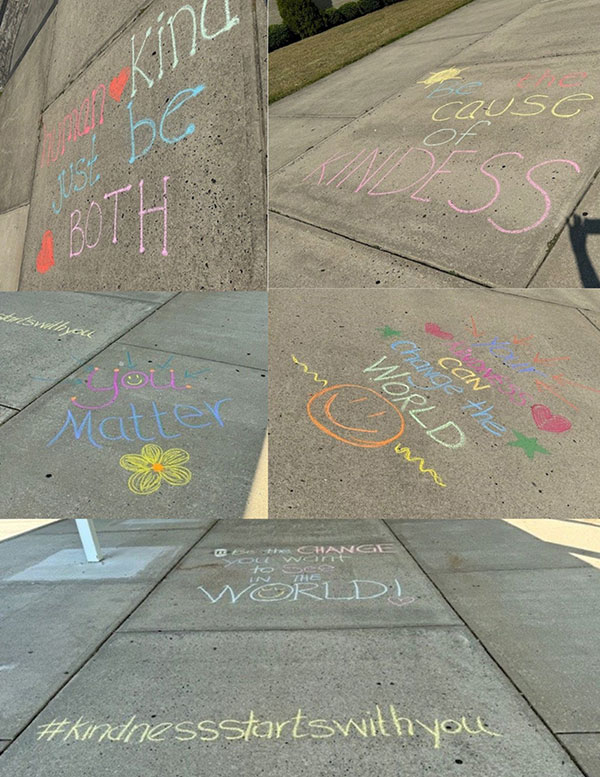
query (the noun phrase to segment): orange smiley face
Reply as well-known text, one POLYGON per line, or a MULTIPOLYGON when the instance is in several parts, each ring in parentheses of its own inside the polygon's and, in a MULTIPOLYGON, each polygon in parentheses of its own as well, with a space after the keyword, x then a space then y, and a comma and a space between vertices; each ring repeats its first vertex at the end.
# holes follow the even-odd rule
POLYGON ((358 447, 374 448, 384 446, 398 439, 403 433, 405 425, 404 417, 394 404, 373 389, 351 384, 343 384, 325 388, 310 398, 307 405, 307 411, 310 419, 318 428, 339 441, 358 447))

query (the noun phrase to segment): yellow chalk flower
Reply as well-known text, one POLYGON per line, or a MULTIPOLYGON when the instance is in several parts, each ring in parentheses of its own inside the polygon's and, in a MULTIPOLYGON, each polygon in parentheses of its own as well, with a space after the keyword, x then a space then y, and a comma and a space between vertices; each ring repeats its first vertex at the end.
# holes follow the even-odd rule
POLYGON ((122 456, 118 464, 126 470, 134 473, 128 478, 128 487, 133 493, 141 495, 153 493, 158 490, 163 480, 170 486, 181 486, 190 483, 192 473, 189 469, 181 465, 188 461, 190 457, 188 453, 181 449, 174 448, 164 451, 157 445, 148 444, 142 447, 141 454, 127 454, 122 456))

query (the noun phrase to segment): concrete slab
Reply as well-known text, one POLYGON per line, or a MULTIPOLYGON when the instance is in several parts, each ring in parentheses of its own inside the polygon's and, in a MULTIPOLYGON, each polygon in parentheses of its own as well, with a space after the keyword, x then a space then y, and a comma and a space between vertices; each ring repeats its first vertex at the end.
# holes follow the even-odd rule
POLYGON ((75 534, 64 533, 48 534, 22 534, 4 541, 0 546, 1 571, 0 584, 9 586, 3 589, 8 593, 13 590, 10 585, 36 578, 44 582, 53 582, 52 574, 58 583, 61 579, 88 582, 92 585, 99 581, 113 582, 117 573, 122 583, 156 582, 175 566, 177 560, 202 537, 203 532, 193 528, 174 527, 169 535, 148 526, 141 532, 120 532, 101 534, 101 545, 106 554, 106 562, 83 563, 84 556, 79 537, 75 534), (131 554, 127 564, 119 568, 120 560, 126 560, 127 554, 131 554), (162 552, 162 548, 168 545, 172 549, 168 552, 162 552), (145 548, 136 559, 136 550, 145 548), (62 559, 66 560, 65 567, 60 566, 62 559))
POLYGON ((0 167, 2 171, 2 185, 0 189, 0 212, 25 204, 30 201, 35 165, 36 149, 38 138, 39 117, 42 110, 45 86, 45 70, 40 66, 40 62, 47 62, 49 58, 54 22, 52 18, 35 41, 0 96, 0 167))
POLYGON ((0 665, 12 667, 0 673, 0 728, 5 736, 14 737, 79 668, 102 642, 143 598, 148 590, 148 583, 74 583, 59 584, 27 583, 1 584, 0 622, 2 626, 2 640, 0 646, 0 665), (60 616, 49 618, 48 613, 56 610, 60 598, 60 616), (39 625, 43 623, 43 637, 39 625))
POLYGON ((0 753, 2 753, 11 742, 13 740, 0 740, 0 753))
POLYGON ((468 4, 407 36, 406 41, 424 41, 435 42, 449 38, 462 36, 467 32, 471 34, 478 34, 483 38, 519 16, 530 7, 538 5, 539 0, 502 0, 498 3, 493 0, 481 0, 468 4))
POLYGON ((600 604, 599 570, 589 569, 565 569, 481 572, 457 574, 434 572, 432 578, 450 603, 554 732, 588 732, 600 729, 600 688, 588 679, 597 675, 600 668, 597 647, 600 636, 600 622, 598 615, 600 604), (565 704, 565 699, 573 700, 574 704, 565 704))
POLYGON ((592 733, 590 734, 566 734, 558 736, 560 740, 570 753, 575 760, 589 777, 598 777, 600 774, 600 733, 592 733))
MULTIPOLYGON (((598 142, 595 134, 596 112, 591 101, 600 76, 592 74, 583 82, 592 97, 572 97, 581 87, 548 89, 548 96, 535 101, 538 88, 526 81, 521 89, 516 86, 530 66, 522 62, 496 63, 468 67, 461 81, 424 84, 431 71, 462 70, 463 60, 447 59, 443 67, 432 68, 430 51, 428 62, 424 59, 411 87, 340 130, 271 177, 270 204, 274 211, 485 284, 523 287, 530 281, 555 237, 597 171, 598 142), (458 83, 465 95, 447 94, 458 83)), ((558 72, 591 71, 590 56, 547 58, 539 66, 558 72)))
POLYGON ((0 233, 3 237, 3 251, 0 257, 0 291, 16 291, 18 287, 29 206, 25 205, 0 215, 0 233))
POLYGON ((269 172, 273 172, 314 146, 343 126, 348 122, 350 118, 338 117, 334 118, 322 117, 298 117, 273 115, 269 120, 269 172))
POLYGON ((582 568, 586 565, 571 555, 566 548, 542 542, 534 537, 500 520, 458 520, 448 521, 443 519, 428 521, 389 521, 390 527, 423 569, 430 571, 454 572, 573 567, 582 568))
POLYGON ((55 582, 81 580, 119 580, 137 577, 159 558, 172 560, 179 554, 181 549, 173 546, 145 546, 137 546, 125 548, 102 547, 103 560, 99 562, 90 563, 86 561, 81 548, 61 550, 54 554, 12 576, 5 578, 5 582, 55 582))
POLYGON ((299 291, 273 289, 270 293, 270 517, 275 518, 469 518, 554 518, 597 514, 598 491, 595 474, 600 376, 595 369, 599 333, 578 310, 481 289, 430 290, 356 289, 299 291))
POLYGON ((114 290, 246 289, 266 286, 265 174, 264 113, 254 6, 237 0, 184 5, 171 0, 164 5, 152 3, 123 34, 116 38, 43 113, 20 289, 114 290), (77 140, 68 140, 75 110, 77 117, 77 140))
POLYGON ((114 344, 74 374, 80 385, 65 380, 3 426, 0 438, 0 474, 10 482, 0 495, 0 514, 6 517, 108 518, 115 519, 165 517, 236 518, 243 513, 263 441, 267 419, 266 374, 258 371, 131 345, 114 344), (21 443, 25 437, 29 441, 26 450, 21 443), (137 475, 131 467, 140 467, 137 475))
POLYGON ((545 260, 532 280, 532 285, 539 287, 564 286, 579 287, 583 286, 596 288, 600 287, 600 182, 596 179, 575 209, 557 240, 550 250, 545 260))
POLYGON ((46 17, 56 5, 57 0, 29 0, 28 8, 22 18, 13 48, 11 65, 14 69, 15 64, 21 57, 43 23, 46 17))
POLYGON ((121 341, 126 344, 147 348, 164 348, 164 343, 171 342, 178 354, 266 370, 267 366, 267 329, 268 317, 266 293, 256 292, 217 293, 181 294, 161 308, 156 314, 125 334, 121 341))
POLYGON ((268 629, 364 628, 461 624, 408 554, 379 522, 367 521, 336 524, 312 521, 308 527, 302 522, 268 521, 262 530, 235 522, 219 525, 202 540, 158 587, 151 598, 124 624, 123 629, 157 631, 268 629))
POLYGON ((568 17, 565 13, 564 3, 559 0, 551 0, 547 2, 539 2, 515 18, 507 22, 491 36, 486 37, 471 47, 463 56, 463 62, 483 62, 509 60, 523 60, 525 54, 527 59, 535 60, 545 58, 550 51, 553 55, 563 56, 585 52, 598 52, 600 48, 597 37, 592 32, 600 23, 600 10, 595 0, 573 0, 569 5, 568 17), (564 34, 568 27, 568 35, 564 34), (531 34, 535 29, 535 36, 531 34))
POLYGON ((318 639, 300 640, 297 633, 239 633, 226 644, 218 634, 125 634, 111 638, 3 755, 4 765, 14 777, 57 771, 68 777, 92 772, 99 777, 119 773, 167 772, 183 776, 194 773, 197 762, 216 777, 238 771, 295 777, 320 770, 326 762, 331 775, 357 774, 369 769, 386 776, 399 772, 414 777, 428 771, 450 773, 458 764, 464 777, 506 777, 517 772, 524 777, 538 776, 540 763, 556 777, 580 777, 580 772, 485 653, 461 628, 426 630, 369 630, 320 633, 318 639), (81 740, 85 728, 97 724, 95 733, 81 740), (113 742, 106 737, 107 725, 128 727, 111 730, 113 742), (78 738, 67 730, 79 720, 78 738), (180 670, 185 660, 185 678, 180 670))
POLYGON ((395 287, 463 287, 474 285, 454 275, 442 272, 393 254, 370 247, 338 235, 272 212, 269 217, 270 263, 269 283, 271 288, 360 287, 388 286, 395 287))
POLYGON ((158 306, 153 303, 74 293, 34 293, 20 292, 0 294, 0 328, 3 333, 1 351, 4 368, 0 385, 0 401, 9 407, 22 408, 71 373, 133 325, 147 316, 158 306))
POLYGON ((59 95, 106 45, 110 41, 125 32, 124 28, 144 9, 150 5, 146 0, 125 0, 111 7, 109 14, 97 4, 83 4, 74 0, 61 0, 57 7, 55 37, 51 57, 48 64, 48 77, 46 106, 56 99, 59 95))
POLYGON ((359 116, 412 84, 435 63, 456 57, 464 48, 479 38, 480 34, 468 35, 463 31, 459 38, 436 41, 434 59, 432 63, 432 47, 430 41, 412 42, 412 36, 403 38, 336 72, 271 105, 269 109, 269 117, 295 116, 328 118, 359 116))

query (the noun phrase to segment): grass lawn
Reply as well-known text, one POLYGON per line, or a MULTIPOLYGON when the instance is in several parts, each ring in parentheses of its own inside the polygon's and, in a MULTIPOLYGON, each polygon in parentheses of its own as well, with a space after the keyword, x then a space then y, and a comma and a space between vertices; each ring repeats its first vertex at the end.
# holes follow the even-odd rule
POLYGON ((371 53, 376 50, 472 1, 470 0, 402 0, 402 1, 274 51, 269 54, 269 102, 274 102, 371 53))

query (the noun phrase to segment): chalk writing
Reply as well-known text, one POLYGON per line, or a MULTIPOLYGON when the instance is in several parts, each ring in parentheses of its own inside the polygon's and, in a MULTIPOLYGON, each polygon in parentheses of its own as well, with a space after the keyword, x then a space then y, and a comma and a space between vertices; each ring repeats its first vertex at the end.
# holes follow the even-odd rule
MULTIPOLYGON (((330 186, 335 180, 337 189, 362 169, 362 178, 355 188, 349 190, 355 195, 365 189, 368 196, 375 197, 387 196, 410 192, 411 199, 427 203, 432 198, 420 196, 423 191, 438 175, 449 174, 464 185, 466 176, 472 176, 472 166, 463 164, 451 169, 445 166, 458 154, 479 154, 477 150, 454 150, 439 165, 432 150, 411 146, 398 158, 394 160, 401 147, 395 149, 372 171, 381 150, 377 147, 369 152, 365 147, 357 153, 352 151, 335 154, 319 164, 302 179, 318 186, 330 186), (402 176, 403 166, 413 163, 407 178, 396 180, 394 188, 383 191, 379 187, 393 174, 402 176), (340 167, 335 164, 352 157, 340 167), (415 164, 420 170, 415 176, 415 164), (312 180, 318 175, 316 183, 312 180)), ((527 184, 541 195, 544 204, 542 212, 526 225, 513 228, 503 226, 490 217, 486 220, 495 229, 505 234, 523 234, 540 226, 549 216, 553 206, 549 193, 533 178, 534 171, 549 165, 571 168, 577 173, 581 172, 579 165, 574 161, 566 159, 548 159, 534 164, 523 174, 527 184)), ((494 183, 494 193, 485 204, 473 207, 459 207, 451 199, 447 199, 447 205, 459 214, 477 214, 487 210, 496 203, 501 193, 501 180, 487 168, 493 162, 501 157, 515 157, 522 161, 525 156, 518 151, 508 151, 494 154, 483 161, 478 168, 480 173, 494 183)), ((468 191, 478 192, 479 188, 474 180, 468 180, 468 191)), ((502 167, 509 167, 508 160, 504 158, 502 167)))
POLYGON ((52 210, 57 216, 61 212, 64 200, 68 199, 72 193, 76 193, 84 190, 87 186, 91 187, 101 178, 99 173, 94 174, 94 164, 99 160, 95 150, 96 134, 91 136, 91 149, 88 157, 82 157, 74 164, 72 161, 69 166, 69 187, 66 186, 66 168, 61 171, 58 176, 59 192, 58 206, 55 200, 52 201, 52 210), (76 184, 73 180, 74 172, 81 180, 76 184))
POLYGON ((446 485, 435 471, 429 468, 425 468, 425 463, 423 457, 411 456, 411 449, 405 446, 403 448, 399 443, 394 449, 396 453, 404 455, 405 459, 409 462, 419 462, 419 471, 424 474, 430 474, 437 485, 442 487, 446 487, 446 485))
POLYGON ((107 401, 98 405, 85 405, 77 401, 77 397, 71 397, 72 403, 81 409, 96 410, 105 408, 113 404, 117 399, 122 389, 129 390, 135 390, 144 388, 149 384, 155 390, 171 389, 180 390, 192 389, 192 385, 176 386, 175 381, 175 373, 173 369, 169 369, 170 381, 167 385, 155 385, 155 370, 150 368, 149 373, 136 370, 127 372, 121 376, 119 367, 114 369, 112 382, 110 386, 93 386, 92 382, 99 371, 99 367, 94 367, 89 373, 85 384, 87 389, 92 392, 111 392, 107 401))
POLYGON ((313 380, 318 383, 322 383, 324 387, 327 386, 328 382, 327 380, 321 379, 318 378, 318 373, 314 372, 309 372, 308 367, 305 363, 299 362, 296 357, 292 353, 292 359, 294 363, 302 367, 305 374, 306 373, 314 376, 313 380))
POLYGON ((44 122, 42 130, 42 149, 40 167, 48 166, 65 153, 65 144, 69 141, 73 142, 95 129, 97 125, 102 125, 104 120, 104 108, 106 93, 106 86, 101 82, 92 91, 90 96, 84 99, 79 109, 75 108, 67 114, 58 124, 56 129, 48 130, 44 122), (96 110, 101 89, 101 101, 99 107, 99 115, 96 110), (90 106, 91 108, 91 124, 90 121, 90 106), (67 133, 67 122, 68 124, 68 136, 67 133))
POLYGON ((53 332, 62 335, 66 335, 75 334, 90 338, 90 340, 97 330, 88 330, 69 326, 71 322, 62 320, 51 322, 45 322, 35 319, 31 316, 17 316, 13 314, 0 314, 0 321, 26 326, 31 326, 40 330, 53 332))
MULTIPOLYGON (((209 4, 214 8, 215 3, 210 0, 202 0, 199 21, 194 8, 188 4, 184 5, 168 18, 166 23, 170 30, 172 57, 171 70, 176 68, 179 62, 179 54, 178 39, 175 33, 175 21, 182 12, 186 12, 182 18, 190 25, 189 29, 191 42, 188 56, 193 57, 197 52, 198 26, 200 30, 200 37, 205 40, 212 40, 231 29, 239 23, 239 17, 231 15, 230 6, 230 0, 216 0, 223 5, 224 17, 223 26, 213 31, 208 30, 206 18, 207 9, 209 4)), ((165 12, 160 12, 156 20, 160 25, 157 31, 157 39, 156 48, 159 53, 158 61, 146 58, 147 64, 158 65, 158 72, 152 76, 148 74, 148 66, 144 71, 139 63, 146 45, 153 32, 151 25, 145 32, 144 38, 136 53, 136 35, 131 36, 131 99, 137 93, 136 75, 143 78, 148 88, 152 88, 156 80, 161 80, 165 72, 163 58, 163 38, 164 26, 162 22, 165 12)))
POLYGON ((451 718, 436 717, 426 722, 400 714, 395 704, 381 706, 375 703, 372 711, 362 709, 358 716, 316 717, 304 714, 301 707, 289 719, 259 718, 252 709, 239 718, 207 719, 197 722, 190 720, 177 722, 165 721, 137 722, 137 715, 132 715, 126 722, 118 723, 93 721, 82 716, 76 719, 56 719, 37 726, 36 740, 47 742, 117 742, 127 744, 137 744, 163 742, 189 742, 197 739, 202 742, 212 742, 221 739, 234 741, 271 740, 295 741, 307 738, 316 740, 337 737, 348 739, 362 738, 367 739, 393 737, 412 740, 416 739, 436 749, 440 749, 448 736, 453 740, 455 736, 471 737, 481 735, 502 738, 502 734, 492 730, 484 722, 481 715, 474 722, 460 713, 451 718))
POLYGON ((163 481, 173 487, 186 485, 190 482, 192 475, 191 471, 183 465, 191 458, 185 450, 174 448, 164 451, 160 446, 147 444, 143 447, 140 454, 126 454, 121 457, 119 463, 122 468, 133 473, 128 480, 128 488, 135 494, 144 495, 153 493, 159 489, 163 481))
POLYGON ((110 441, 126 440, 131 442, 136 439, 146 442, 155 442, 157 435, 165 439, 173 439, 181 436, 180 431, 170 434, 165 430, 162 419, 165 415, 171 417, 178 425, 187 429, 199 429, 210 427, 215 419, 219 427, 224 427, 224 422, 220 414, 220 405, 225 402, 232 401, 231 398, 224 398, 212 404, 204 401, 205 411, 188 404, 177 404, 168 410, 159 410, 155 402, 151 401, 151 413, 139 413, 134 403, 129 403, 130 415, 107 416, 98 421, 92 417, 92 410, 88 410, 80 422, 71 409, 67 409, 67 417, 60 431, 47 443, 47 447, 53 446, 67 430, 71 429, 75 439, 86 439, 93 446, 99 449, 103 447, 97 438, 110 441), (193 423, 192 420, 204 419, 206 411, 211 415, 200 423, 193 423), (107 423, 113 434, 109 434, 106 428, 107 423), (144 418, 144 427, 140 424, 144 418), (148 437, 148 432, 154 436, 148 437))

